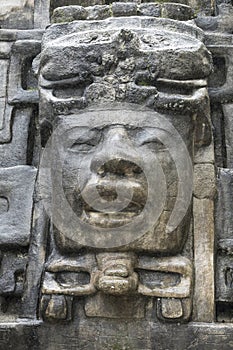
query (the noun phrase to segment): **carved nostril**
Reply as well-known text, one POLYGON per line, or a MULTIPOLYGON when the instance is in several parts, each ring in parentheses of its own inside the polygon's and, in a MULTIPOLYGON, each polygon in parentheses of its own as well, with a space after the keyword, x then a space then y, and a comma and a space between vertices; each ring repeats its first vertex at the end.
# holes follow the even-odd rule
POLYGON ((98 168, 97 173, 98 175, 102 177, 108 174, 112 175, 110 174, 121 176, 133 176, 136 174, 141 174, 143 171, 141 167, 140 167, 136 164, 128 160, 117 158, 116 158, 105 162, 105 163, 98 168))
POLYGON ((101 177, 104 177, 106 175, 105 171, 103 167, 100 167, 99 169, 98 167, 97 174, 98 175, 101 177))

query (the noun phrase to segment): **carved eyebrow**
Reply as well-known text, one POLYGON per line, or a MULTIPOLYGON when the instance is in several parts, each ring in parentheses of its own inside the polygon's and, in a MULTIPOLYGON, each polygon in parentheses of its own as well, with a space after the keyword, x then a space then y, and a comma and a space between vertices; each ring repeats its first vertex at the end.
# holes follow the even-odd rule
POLYGON ((162 128, 144 128, 142 133, 140 135, 140 143, 147 142, 156 142, 163 143, 161 139, 160 141, 160 137, 158 137, 158 135, 157 131, 162 132, 162 135, 166 135, 166 137, 170 137, 168 136, 172 134, 169 131, 162 128))
POLYGON ((154 136, 155 132, 156 131, 160 131, 165 132, 169 134, 169 130, 166 129, 161 127, 153 127, 147 126, 149 127, 145 127, 141 130, 148 132, 148 134, 153 134, 154 136))
POLYGON ((96 129, 91 129, 93 130, 88 129, 90 130, 86 130, 82 133, 78 135, 74 138, 74 142, 78 143, 78 142, 82 143, 83 142, 87 142, 92 140, 97 139, 96 141, 99 141, 101 134, 100 130, 96 129))
POLYGON ((91 128, 86 128, 83 132, 78 135, 77 138, 93 138, 91 137, 95 136, 100 133, 100 130, 96 129, 98 128, 89 129, 91 128))

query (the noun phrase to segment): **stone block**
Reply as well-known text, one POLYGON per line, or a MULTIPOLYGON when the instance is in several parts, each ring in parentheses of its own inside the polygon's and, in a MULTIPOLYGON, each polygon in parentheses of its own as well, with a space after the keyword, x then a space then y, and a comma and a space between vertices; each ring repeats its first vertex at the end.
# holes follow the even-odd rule
POLYGON ((198 198, 202 199, 204 198, 208 198, 212 199, 214 198, 216 193, 215 174, 215 168, 213 164, 207 164, 209 163, 205 164, 196 164, 194 167, 194 195, 198 198))
POLYGON ((46 320, 51 322, 55 320, 56 321, 70 321, 72 317, 72 306, 73 298, 71 297, 67 297, 60 295, 45 295, 42 297, 41 304, 41 309, 42 317, 46 320))
POLYGON ((182 305, 181 300, 177 299, 162 299, 161 306, 161 313, 164 318, 176 319, 182 317, 183 315, 182 305))
POLYGON ((121 296, 120 298, 117 296, 106 295, 99 293, 94 296, 88 297, 85 306, 85 311, 87 316, 90 317, 120 318, 124 318, 137 319, 144 318, 145 314, 145 303, 146 299, 144 297, 129 295, 131 296, 121 296))
MULTIPOLYGON (((10 57, 11 47, 12 47, 12 43, 8 42, 0 41, 0 59, 6 59, 10 57)), ((3 64, 3 63, 4 62, 0 63, 3 64)))
POLYGON ((7 86, 7 82, 9 65, 9 61, 7 60, 0 60, 0 77, 1 81, 0 90, 0 129, 3 129, 4 125, 5 111, 6 104, 7 86))
POLYGON ((37 169, 27 166, 16 166, 18 167, 0 168, 0 188, 1 210, 0 245, 15 246, 26 246, 29 242, 31 224, 31 220, 33 197, 34 185, 37 169))
POLYGON ((11 28, 24 29, 28 29, 33 27, 33 19, 34 1, 32 0, 12 0, 10 1, 5 1, 1 3, 0 12, 0 26, 3 28, 11 28))
POLYGON ((227 169, 219 168, 218 171, 217 182, 217 186, 218 194, 216 206, 216 213, 215 217, 216 221, 216 232, 218 240, 227 239, 231 239, 233 235, 233 216, 232 212, 233 202, 233 169, 227 169))
POLYGON ((214 204, 212 200, 208 199, 198 199, 194 198, 193 210, 194 220, 194 255, 195 277, 194 299, 193 310, 193 319, 203 322, 213 322, 215 317, 215 297, 214 274, 214 208, 214 204))
POLYGON ((16 252, 8 252, 3 254, 1 258, 0 291, 0 295, 22 295, 23 289, 27 259, 27 254, 23 254, 19 252, 15 253, 16 252))
POLYGON ((0 131, 0 140, 4 143, 0 143, 0 167, 9 167, 19 165, 23 165, 27 163, 28 147, 29 129, 30 121, 33 117, 33 108, 23 108, 21 109, 16 109, 12 114, 11 109, 7 110, 7 116, 8 124, 9 125, 5 124, 5 128, 0 131), (7 136, 11 142, 7 143, 7 136))
MULTIPOLYGON (((227 167, 229 168, 233 168, 233 104, 231 103, 227 104, 226 103, 223 107, 224 118, 225 122, 225 137, 226 149, 227 167)), ((233 70, 232 73, 233 75, 233 70)))
POLYGON ((137 4, 136 4, 132 2, 127 3, 119 2, 114 2, 112 5, 112 12, 114 17, 134 16, 137 15, 137 4))
POLYGON ((147 16, 160 17, 161 12, 161 8, 159 4, 157 3, 144 3, 140 5, 139 9, 139 13, 144 16, 147 16))
POLYGON ((185 5, 169 3, 166 3, 162 5, 161 12, 161 16, 164 17, 173 19, 181 21, 186 21, 192 19, 194 15, 194 13, 191 7, 185 5))
POLYGON ((80 6, 69 6, 65 7, 59 7, 54 10, 52 18, 52 23, 70 22, 76 20, 83 20, 87 18, 88 12, 84 7, 80 6))
POLYGON ((91 7, 87 8, 88 10, 88 14, 87 19, 90 20, 101 20, 106 18, 111 17, 111 12, 110 7, 106 5, 107 6, 99 6, 98 5, 91 7))
MULTIPOLYGON (((216 273, 216 300, 222 302, 228 302, 232 303, 233 301, 233 295, 232 291, 233 285, 233 254, 224 254, 224 252, 219 251, 219 252, 216 263, 217 264, 216 273)), ((231 245, 232 247, 232 243, 231 241, 231 245)))
POLYGON ((199 147, 196 151, 194 157, 194 162, 197 163, 209 163, 214 164, 215 162, 215 155, 213 142, 210 142, 212 143, 208 146, 204 147, 199 147))

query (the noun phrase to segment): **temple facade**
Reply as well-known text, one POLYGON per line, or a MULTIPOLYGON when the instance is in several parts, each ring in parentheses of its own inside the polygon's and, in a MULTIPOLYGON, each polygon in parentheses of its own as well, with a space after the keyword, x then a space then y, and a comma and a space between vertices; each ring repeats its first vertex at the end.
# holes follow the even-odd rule
POLYGON ((66 350, 79 349, 111 350, 232 349, 233 323, 233 61, 233 3, 229 0, 126 1, 88 0, 3 0, 0 11, 0 178, 0 349, 66 350))

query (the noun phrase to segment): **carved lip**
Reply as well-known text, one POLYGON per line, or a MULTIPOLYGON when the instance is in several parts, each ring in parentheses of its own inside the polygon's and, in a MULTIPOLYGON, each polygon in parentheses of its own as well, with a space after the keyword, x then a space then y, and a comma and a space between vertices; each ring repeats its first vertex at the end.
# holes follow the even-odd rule
MULTIPOLYGON (((81 219, 87 223, 92 225, 104 228, 112 228, 122 226, 131 222, 133 218, 139 215, 143 209, 146 203, 147 197, 147 191, 144 184, 137 181, 133 181, 129 183, 132 190, 133 187, 133 195, 131 200, 128 206, 119 211, 114 211, 114 210, 106 212, 99 211, 94 208, 83 201, 83 210, 82 214, 81 219)), ((113 184, 110 180, 109 186, 101 189, 100 194, 106 201, 107 197, 110 201, 114 200, 114 191, 112 191, 113 187, 113 184)), ((98 183, 95 188, 98 188, 98 183)), ((127 194, 127 187, 126 189, 126 196, 127 194)))
POLYGON ((112 228, 122 226, 127 224, 131 222, 134 217, 138 215, 137 213, 129 212, 116 212, 106 213, 90 211, 88 212, 83 211, 82 218, 82 220, 91 225, 92 225, 104 228, 112 228))

